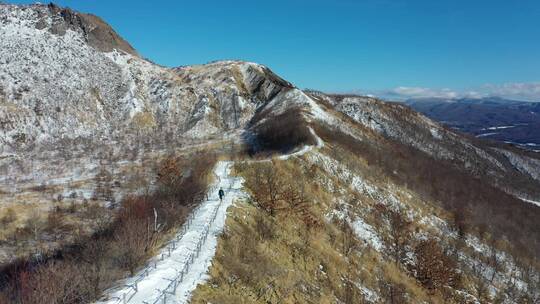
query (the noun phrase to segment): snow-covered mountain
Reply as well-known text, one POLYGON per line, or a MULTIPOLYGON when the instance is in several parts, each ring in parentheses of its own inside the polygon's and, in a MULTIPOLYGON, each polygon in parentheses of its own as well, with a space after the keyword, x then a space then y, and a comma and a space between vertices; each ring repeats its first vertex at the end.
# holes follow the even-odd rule
POLYGON ((292 86, 261 65, 243 62, 217 62, 212 64, 171 69, 154 64, 137 56, 133 48, 97 17, 54 6, 32 5, 27 6, 1 5, 0 10, 0 82, 1 118, 0 143, 4 153, 41 143, 53 143, 61 138, 80 139, 118 138, 141 132, 155 136, 172 133, 176 136, 203 137, 226 130, 244 127, 258 105, 272 99, 292 86))
MULTIPOLYGON (((32 224, 32 211, 69 210, 70 224, 77 221, 87 224, 90 199, 112 214, 125 195, 148 195, 155 185, 155 167, 163 157, 202 146, 229 154, 237 146, 246 147, 213 182, 217 188, 221 180, 246 180, 237 193, 250 193, 248 202, 226 202, 239 205, 229 221, 227 210, 220 210, 220 228, 192 226, 198 247, 204 246, 209 230, 226 231, 221 237, 212 236, 212 249, 199 272, 189 274, 193 282, 204 282, 204 271, 212 264, 211 280, 195 294, 196 304, 226 298, 235 303, 243 302, 270 303, 343 303, 428 302, 441 303, 452 296, 456 303, 477 303, 500 296, 501 303, 512 303, 514 295, 538 299, 537 285, 540 281, 537 265, 540 231, 540 159, 537 154, 459 134, 401 104, 388 103, 372 97, 328 94, 301 90, 262 65, 243 61, 222 61, 201 65, 167 68, 141 58, 134 49, 100 18, 51 5, 0 5, 0 217, 2 225, 8 209, 20 211, 19 218, 8 223, 0 234, 0 264, 39 248, 45 252, 59 244, 47 231, 42 238, 32 224), (442 256, 455 257, 446 264, 465 277, 459 284, 447 278, 437 278, 437 294, 419 276, 418 257, 427 258, 420 244, 442 256), (286 189, 271 199, 280 208, 262 208, 265 182, 286 189), (401 243, 400 230, 407 230, 408 243, 401 243), (7 235, 17 235, 27 230, 19 239, 7 235), (435 239, 439 245, 422 242, 435 239), (225 264, 230 256, 239 258, 225 264)), ((209 226, 208 215, 216 216, 220 205, 208 199, 195 223, 209 226)), ((146 277, 167 281, 154 263, 154 272, 146 277)), ((138 295, 141 299, 156 296, 154 287, 138 295)), ((95 300, 104 287, 98 284, 91 297, 95 300)), ((91 233, 97 229, 89 224, 79 229, 91 233)), ((65 242, 76 241, 73 235, 61 235, 65 242)), ((176 265, 177 261, 165 260, 161 265, 176 265)), ((187 257, 194 261, 194 248, 187 257)), ((127 293, 120 287, 118 297, 127 293)))
MULTIPOLYGON (((64 139, 77 142, 130 142, 141 136, 166 139, 175 138, 205 138, 228 131, 244 129, 257 112, 277 115, 291 108, 302 106, 307 107, 319 117, 329 116, 304 93, 263 66, 253 63, 230 61, 217 62, 206 65, 168 68, 157 65, 139 57, 135 50, 98 17, 51 5, 1 5, 0 52, 0 122, 0 150, 5 156, 36 146, 53 146, 64 139)), ((436 158, 455 161, 477 175, 503 176, 508 169, 500 155, 444 128, 425 117, 398 105, 384 103, 374 98, 350 96, 328 96, 324 96, 335 108, 371 130, 432 155, 436 158)))

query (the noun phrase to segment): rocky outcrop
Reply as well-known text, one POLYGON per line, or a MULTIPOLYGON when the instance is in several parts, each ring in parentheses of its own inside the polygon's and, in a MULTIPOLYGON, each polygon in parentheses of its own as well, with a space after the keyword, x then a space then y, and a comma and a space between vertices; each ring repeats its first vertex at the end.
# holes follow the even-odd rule
MULTIPOLYGON (((47 7, 53 21, 50 28, 50 32, 59 35, 64 35, 68 28, 75 31, 80 31, 88 44, 101 51, 108 52, 115 50, 121 50, 133 55, 138 55, 133 47, 116 33, 111 27, 100 18, 94 15, 76 12, 68 8, 63 8, 51 3, 47 7)), ((44 27, 44 21, 38 21, 37 27, 44 27)))
POLYGON ((246 85, 247 93, 253 95, 262 100, 267 101, 272 99, 279 93, 284 90, 293 88, 292 84, 284 80, 265 67, 259 68, 252 66, 248 66, 245 71, 245 78, 244 80, 246 85))

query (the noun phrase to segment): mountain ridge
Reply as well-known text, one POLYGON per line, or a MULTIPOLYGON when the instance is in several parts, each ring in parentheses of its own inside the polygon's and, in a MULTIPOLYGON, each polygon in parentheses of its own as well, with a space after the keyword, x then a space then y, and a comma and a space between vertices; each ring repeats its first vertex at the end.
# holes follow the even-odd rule
POLYGON ((198 201, 219 202, 205 187, 206 182, 233 178, 227 173, 215 179, 210 170, 215 158, 231 159, 231 172, 245 181, 241 189, 250 195, 222 213, 227 219, 209 269, 196 273, 209 278, 195 289, 193 303, 293 303, 381 303, 386 301, 440 303, 515 303, 516 298, 533 301, 540 299, 537 253, 540 249, 540 155, 530 152, 464 135, 402 104, 393 103, 366 96, 331 94, 299 89, 263 65, 241 61, 223 61, 168 69, 141 58, 95 18, 51 5, 16 6, 0 5, 0 182, 0 254, 0 263, 36 256, 36 266, 7 283, 0 272, 0 304, 4 290, 13 301, 26 296, 19 288, 63 279, 64 285, 24 289, 39 303, 42 290, 53 303, 66 292, 85 303, 102 297, 113 284, 124 284, 158 249, 147 243, 163 226, 175 231, 198 201), (123 234, 106 235, 108 228, 115 229, 108 220, 119 225, 123 234), (123 263, 130 254, 140 254, 138 263, 123 263), (77 251, 91 254, 81 264, 77 251), (77 270, 63 278, 64 270, 77 270), (195 169, 204 167, 209 177, 195 169), (46 26, 36 26, 44 17, 46 26), (16 220, 6 217, 16 211, 16 220), (125 248, 117 243, 130 242, 125 248))

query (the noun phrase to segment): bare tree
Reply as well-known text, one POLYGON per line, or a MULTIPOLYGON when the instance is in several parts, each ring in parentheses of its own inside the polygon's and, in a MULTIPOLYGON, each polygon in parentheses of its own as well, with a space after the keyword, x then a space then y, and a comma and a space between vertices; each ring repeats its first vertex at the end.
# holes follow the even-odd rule
POLYGON ((102 166, 99 172, 95 178, 95 184, 96 184, 93 196, 93 199, 97 200, 101 200, 112 201, 114 200, 112 180, 112 174, 107 170, 105 166, 102 166))
POLYGON ((34 209, 30 212, 30 213, 26 221, 25 227, 31 232, 34 238, 34 240, 38 240, 41 232, 44 229, 45 225, 44 221, 38 210, 34 209))
POLYGON ((130 271, 132 275, 134 274, 136 269, 149 253, 149 250, 155 245, 156 237, 152 228, 151 222, 149 219, 143 220, 135 218, 130 218, 125 221, 122 226, 115 231, 115 237, 117 248, 117 263, 122 267, 130 271))
POLYGON ((247 181, 249 188, 253 190, 253 196, 259 205, 272 216, 274 216, 279 204, 279 202, 282 196, 283 181, 275 168, 273 163, 263 163, 256 166, 252 174, 247 181))
POLYGON ((22 303, 34 304, 45 303, 73 303, 82 302, 83 295, 81 294, 84 286, 82 278, 83 274, 79 266, 73 263, 51 262, 38 268, 35 272, 21 272, 19 275, 19 288, 20 299, 22 303))
POLYGON ((114 274, 112 274, 113 268, 109 267, 108 260, 110 257, 109 248, 108 244, 99 240, 91 239, 87 243, 85 250, 81 254, 80 260, 87 265, 87 269, 85 276, 86 285, 92 298, 97 298, 101 293, 102 288, 106 283, 111 281, 111 278, 114 278, 114 274))
POLYGON ((379 288, 381 292, 381 296, 385 299, 384 303, 393 304, 404 304, 408 302, 406 295, 405 286, 399 283, 395 283, 386 279, 380 279, 379 282, 379 288))
POLYGON ((340 229, 342 232, 343 237, 342 238, 342 251, 344 256, 349 257, 351 253, 358 249, 359 249, 359 243, 354 231, 348 221, 348 218, 351 218, 352 214, 348 209, 347 216, 344 216, 340 221, 340 229))

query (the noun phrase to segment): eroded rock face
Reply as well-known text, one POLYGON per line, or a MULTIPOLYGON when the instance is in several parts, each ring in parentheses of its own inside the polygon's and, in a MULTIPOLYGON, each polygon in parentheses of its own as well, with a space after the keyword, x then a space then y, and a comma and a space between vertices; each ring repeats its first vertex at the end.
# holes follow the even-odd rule
MULTIPOLYGON (((62 8, 52 3, 47 6, 49 12, 53 19, 53 22, 49 30, 52 34, 64 35, 68 28, 75 31, 82 31, 87 43, 99 50, 105 52, 109 52, 115 50, 121 50, 133 55, 137 55, 137 53, 131 45, 123 39, 106 23, 100 18, 94 15, 76 12, 68 8, 62 8)), ((44 28, 44 22, 40 21, 36 25, 37 28, 41 27, 44 28)))
POLYGON ((244 71, 246 87, 249 95, 254 95, 260 99, 266 101, 270 100, 283 90, 293 88, 292 84, 284 80, 265 67, 259 68, 252 66, 247 66, 244 71))

